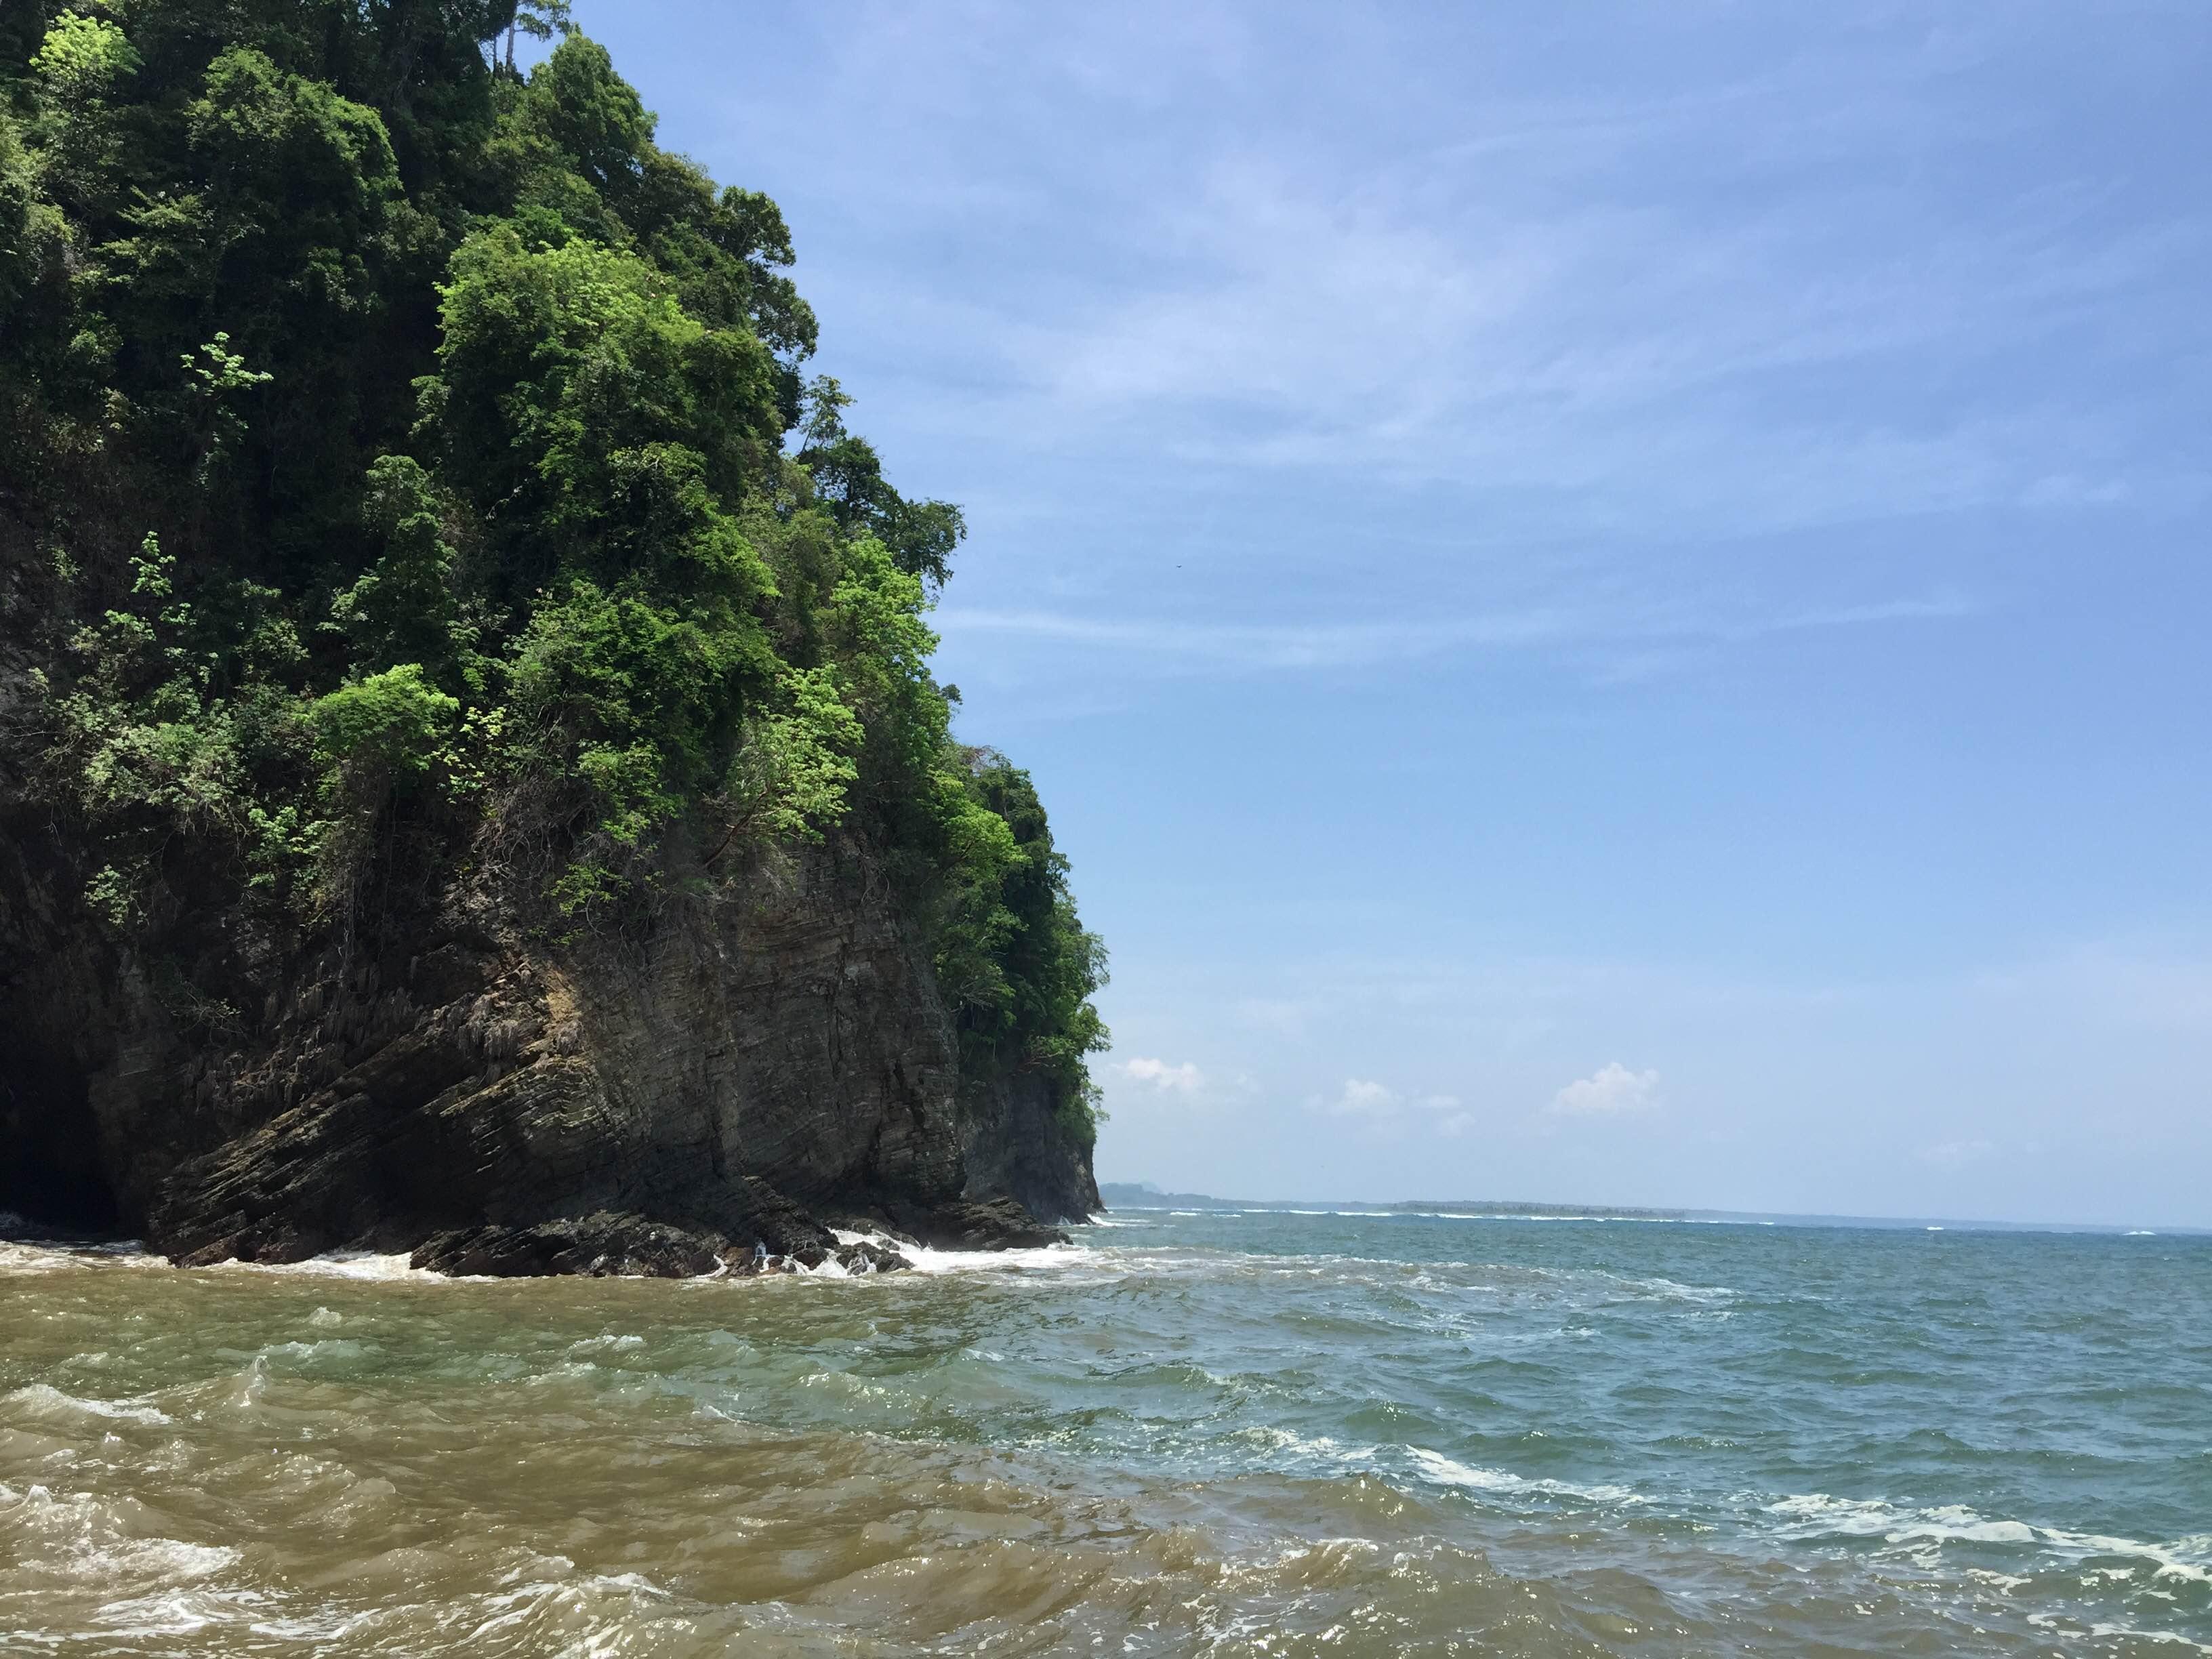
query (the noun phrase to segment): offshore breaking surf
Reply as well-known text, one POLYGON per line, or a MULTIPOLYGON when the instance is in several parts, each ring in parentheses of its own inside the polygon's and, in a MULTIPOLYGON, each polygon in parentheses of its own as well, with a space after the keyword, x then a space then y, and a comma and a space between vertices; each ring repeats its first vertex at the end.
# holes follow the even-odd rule
POLYGON ((1065 1247, 988 1255, 919 1251, 916 1273, 691 1279, 449 1280, 376 1256, 184 1271, 122 1248, 0 1247, 0 1626, 23 1651, 220 1654, 1045 1653, 1686 1655, 1729 1651, 2167 1654, 2212 1649, 2212 1240, 1382 1216, 1119 1212, 1065 1247))

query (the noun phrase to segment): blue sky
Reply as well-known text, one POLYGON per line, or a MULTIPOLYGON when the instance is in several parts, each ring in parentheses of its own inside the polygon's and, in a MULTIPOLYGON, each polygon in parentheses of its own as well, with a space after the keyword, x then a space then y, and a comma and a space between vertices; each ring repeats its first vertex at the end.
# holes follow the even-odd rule
POLYGON ((660 115, 662 141, 783 204, 833 372, 903 488, 962 501, 972 529, 938 617, 963 732, 1032 769, 1114 963, 1100 1176, 1255 1197, 1505 1197, 1790 1210, 2212 1224, 2212 326, 2205 303, 2212 9, 2171 3, 1367 7, 1267 3, 755 6, 579 1, 577 14, 660 115))

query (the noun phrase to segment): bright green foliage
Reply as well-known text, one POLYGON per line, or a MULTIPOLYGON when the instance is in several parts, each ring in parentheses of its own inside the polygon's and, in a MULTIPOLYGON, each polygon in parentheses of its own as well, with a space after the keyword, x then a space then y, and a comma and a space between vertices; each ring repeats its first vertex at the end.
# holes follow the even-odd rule
POLYGON ((781 685, 782 708, 773 704, 751 718, 713 806, 727 824, 725 843, 741 836, 821 840, 823 828, 844 817, 849 790, 859 776, 853 754, 861 745, 862 723, 840 694, 834 667, 787 670, 781 685))
POLYGON ((100 5, 26 0, 0 9, 0 548, 46 582, 47 799, 88 848, 87 906, 143 948, 243 896, 270 929, 352 927, 371 878, 432 882, 464 867, 544 901, 550 928, 629 925, 651 892, 720 894, 769 849, 830 842, 869 847, 933 953, 971 1078, 1024 1070, 1050 1077, 1079 1126, 1091 1121, 1085 1057, 1104 1040, 1089 1000, 1103 971, 1025 775, 952 741, 927 614, 965 528, 957 507, 896 491, 834 379, 805 380, 817 325, 788 276, 793 247, 777 206, 659 147, 653 115, 558 1, 140 0, 100 5), (526 78, 511 66, 516 35, 562 41, 526 78))
POLYGON ((682 582, 689 592, 744 605, 765 586, 765 575, 726 510, 766 465, 780 437, 767 351, 747 333, 708 330, 684 310, 659 272, 641 258, 579 239, 555 247, 527 247, 511 226, 472 236, 458 249, 444 296, 439 374, 422 383, 425 434, 439 439, 445 468, 501 545, 502 580, 532 583, 557 572, 682 582))
POLYGON ((721 769, 715 763, 732 736, 750 672, 762 667, 744 633, 716 627, 638 595, 611 592, 581 578, 539 604, 511 659, 509 673, 517 760, 545 775, 574 775, 595 794, 600 831, 627 848, 683 811, 721 769))
POLYGON ((53 193, 63 201, 84 200, 101 176, 117 166, 122 141, 119 120, 110 106, 110 94, 141 67, 141 61, 121 28, 105 20, 73 13, 58 17, 28 63, 51 131, 58 142, 48 146, 43 157, 53 193))
POLYGON ((33 214, 40 199, 14 121, 3 109, 0 109, 0 338, 15 331, 25 298, 37 282, 41 263, 33 240, 33 214))
POLYGON ((108 94, 116 82, 141 66, 138 57, 122 29, 106 20, 67 12, 57 18, 28 66, 43 83, 42 91, 57 105, 64 109, 80 109, 108 94))
POLYGON ((460 713, 458 700, 434 688, 416 665, 406 664, 343 685, 308 704, 306 719, 314 738, 316 758, 328 766, 359 769, 402 784, 421 778, 440 757, 460 713))
POLYGON ((971 813, 998 826, 1004 837, 988 857, 963 861, 969 879, 957 889, 953 915, 940 932, 938 963, 970 1057, 1011 1055, 1067 1085, 1066 1099, 1087 1121, 1097 1111, 1085 1059, 1106 1045, 1107 1033, 1090 999, 1106 980, 1106 952, 1099 937, 1081 928, 1067 884, 1068 863, 1054 845, 1043 810, 1029 775, 990 750, 969 751, 967 780, 971 813))

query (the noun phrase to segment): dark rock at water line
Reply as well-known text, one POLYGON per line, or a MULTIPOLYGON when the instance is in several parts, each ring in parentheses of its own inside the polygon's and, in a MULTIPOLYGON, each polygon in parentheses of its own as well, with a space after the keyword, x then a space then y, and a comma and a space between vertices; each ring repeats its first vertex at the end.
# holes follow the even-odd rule
POLYGON ((759 1249, 726 1248, 720 1259, 732 1277, 747 1277, 819 1269, 833 1260, 850 1276, 908 1270, 915 1265, 898 1251, 872 1241, 864 1240, 831 1249, 818 1244, 810 1245, 787 1254, 763 1255, 759 1249))
POLYGON ((913 1264, 895 1249, 866 1240, 842 1245, 812 1239, 763 1258, 760 1247, 735 1245, 721 1236, 648 1220, 634 1213, 603 1212, 520 1226, 482 1225, 442 1232, 417 1246, 410 1258, 412 1267, 458 1276, 521 1277, 560 1275, 689 1278, 726 1270, 738 1278, 803 1267, 812 1272, 833 1259, 849 1274, 909 1270, 913 1264))
POLYGON ((628 1214, 602 1212, 579 1218, 555 1220, 520 1227, 488 1225, 457 1230, 435 1236, 414 1249, 411 1266, 457 1276, 515 1277, 569 1274, 588 1276, 696 1277, 719 1269, 726 1241, 628 1214))
POLYGON ((899 1252, 880 1244, 862 1241, 840 1248, 836 1257, 849 1273, 890 1272, 912 1269, 913 1263, 899 1252))
POLYGON ((1046 1224, 1014 1200, 1001 1197, 993 1200, 957 1204, 917 1219, 917 1229, 925 1241, 942 1248, 986 1250, 1031 1248, 1069 1243, 1068 1235, 1058 1227, 1046 1224))
POLYGON ((921 1240, 894 1224, 880 1214, 870 1215, 849 1215, 834 1218, 831 1225, 848 1231, 867 1235, 873 1242, 914 1249, 922 1248, 921 1240))

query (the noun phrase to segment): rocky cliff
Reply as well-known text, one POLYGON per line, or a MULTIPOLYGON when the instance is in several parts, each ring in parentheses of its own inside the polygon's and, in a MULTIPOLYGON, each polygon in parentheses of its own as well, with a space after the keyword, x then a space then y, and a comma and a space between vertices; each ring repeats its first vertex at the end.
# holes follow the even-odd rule
POLYGON ((680 837, 663 848, 665 902, 614 926, 562 932, 532 884, 485 858, 393 855, 344 926, 273 931, 222 880, 195 888, 190 860, 172 869, 138 929, 104 927, 83 902, 89 854, 40 797, 42 714, 29 638, 49 585, 16 538, 0 537, 0 1209, 79 1231, 139 1237, 181 1261, 292 1261, 338 1248, 408 1250, 462 1228, 517 1228, 608 1214, 634 1231, 655 1224, 787 1254, 826 1240, 830 1224, 879 1227, 948 1247, 1033 1243, 1098 1206, 1087 1136, 1049 1076, 1020 1070, 969 1079, 927 956, 875 852, 857 837, 749 849, 709 885, 680 837))
MULTIPOLYGON (((1 887, 0 1206, 57 1222, 139 1235, 181 1261, 290 1261, 341 1247, 411 1249, 444 1231, 613 1213, 789 1253, 823 1240, 826 1224, 879 1226, 948 1246, 1036 1242, 1038 1222, 1079 1218, 1097 1205, 1088 1149, 1040 1076, 963 1084, 951 1030, 928 971, 866 849, 850 842, 760 855, 729 898, 672 902, 642 928, 550 945, 484 890, 454 887, 245 977, 267 988, 257 1009, 210 1008, 205 994, 98 933, 55 897, 70 860, 16 816, 1 887)), ((210 951, 233 943, 219 915, 198 929, 210 951)))

